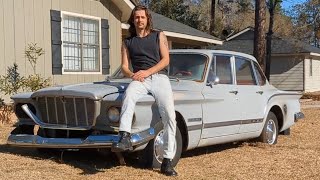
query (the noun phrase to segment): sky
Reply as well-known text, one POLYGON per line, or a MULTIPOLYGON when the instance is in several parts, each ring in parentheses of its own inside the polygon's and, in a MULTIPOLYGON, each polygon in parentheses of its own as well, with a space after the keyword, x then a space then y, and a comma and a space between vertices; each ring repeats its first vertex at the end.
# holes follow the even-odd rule
POLYGON ((300 4, 306 1, 307 0, 283 0, 282 5, 283 8, 287 10, 292 6, 298 4, 300 4))

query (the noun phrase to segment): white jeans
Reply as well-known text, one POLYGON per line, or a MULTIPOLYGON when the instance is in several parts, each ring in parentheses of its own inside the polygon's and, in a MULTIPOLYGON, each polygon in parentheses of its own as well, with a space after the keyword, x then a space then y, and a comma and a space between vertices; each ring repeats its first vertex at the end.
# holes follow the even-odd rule
POLYGON ((145 78, 145 82, 136 81, 132 81, 129 85, 125 93, 121 113, 120 124, 119 131, 125 131, 130 133, 131 131, 132 120, 136 103, 139 98, 149 93, 151 93, 155 99, 156 103, 158 107, 161 118, 164 125, 164 158, 173 159, 175 154, 174 148, 176 129, 175 111, 174 108, 173 95, 169 78, 165 75, 161 74, 155 74, 145 78))

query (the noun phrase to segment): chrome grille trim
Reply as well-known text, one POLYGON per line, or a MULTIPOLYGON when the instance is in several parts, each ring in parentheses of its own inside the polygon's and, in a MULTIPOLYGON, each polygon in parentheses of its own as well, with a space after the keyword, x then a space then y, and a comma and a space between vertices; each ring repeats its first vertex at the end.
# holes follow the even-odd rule
POLYGON ((50 123, 49 113, 48 106, 47 97, 45 97, 46 108, 47 114, 48 123, 50 123))
POLYGON ((75 98, 73 98, 74 106, 74 114, 76 122, 76 126, 78 126, 78 122, 77 113, 76 114, 77 111, 75 98))
POLYGON ((46 124, 57 125, 61 125, 67 127, 75 127, 79 126, 82 127, 86 127, 93 126, 95 122, 96 110, 98 103, 93 100, 88 98, 82 97, 73 97, 51 96, 45 97, 37 97, 36 99, 38 107, 41 117, 39 116, 42 122, 46 124))
POLYGON ((84 107, 86 120, 87 126, 89 124, 88 120, 88 116, 86 103, 86 99, 84 99, 84 103, 85 109, 84 107))
POLYGON ((63 106, 64 114, 65 122, 66 126, 68 124, 68 120, 66 108, 65 106, 66 102, 62 102, 63 106))
MULTIPOLYGON (((56 98, 54 98, 55 112, 56 117, 55 118, 56 120, 56 124, 59 124, 58 117, 57 107, 56 98)), ((47 97, 46 96, 46 98, 47 98, 47 97)))

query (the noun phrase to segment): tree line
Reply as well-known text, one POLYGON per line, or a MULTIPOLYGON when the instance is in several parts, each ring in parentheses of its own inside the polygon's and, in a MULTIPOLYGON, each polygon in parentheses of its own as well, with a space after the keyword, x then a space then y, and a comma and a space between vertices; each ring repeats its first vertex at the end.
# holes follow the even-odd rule
POLYGON ((285 37, 290 37, 307 42, 317 47, 320 47, 320 0, 307 0, 303 3, 294 6, 286 10, 281 7, 281 1, 291 1, 289 0, 134 0, 138 3, 145 5, 153 11, 202 31, 223 39, 227 36, 238 32, 247 27, 255 27, 255 11, 257 10, 256 6, 258 2, 265 7, 259 10, 265 11, 265 24, 264 23, 266 33, 270 23, 270 21, 273 21, 273 30, 278 36, 285 37), (273 16, 273 20, 269 19, 272 14, 273 16))
POLYGON ((269 79, 271 53, 271 42, 274 35, 284 38, 288 37, 303 41, 318 48, 320 47, 320 0, 307 0, 286 10, 281 7, 281 2, 291 0, 159 0, 135 0, 136 3, 145 5, 153 11, 207 33, 219 38, 224 39, 248 27, 252 27, 255 29, 254 48, 253 54, 265 71, 267 78, 269 79))

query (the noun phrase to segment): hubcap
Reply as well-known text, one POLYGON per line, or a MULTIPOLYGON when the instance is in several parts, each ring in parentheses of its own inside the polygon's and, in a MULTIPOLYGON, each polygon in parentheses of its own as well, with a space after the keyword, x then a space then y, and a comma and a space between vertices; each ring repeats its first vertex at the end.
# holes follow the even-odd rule
POLYGON ((267 143, 270 144, 274 144, 274 143, 276 139, 277 131, 276 126, 274 120, 270 119, 269 118, 267 125, 266 131, 267 143))
MULTIPOLYGON (((162 163, 164 152, 164 140, 163 136, 164 134, 164 130, 161 130, 156 136, 154 142, 154 153, 156 160, 160 163, 162 163)), ((174 155, 176 152, 176 141, 175 139, 174 146, 174 155)))

